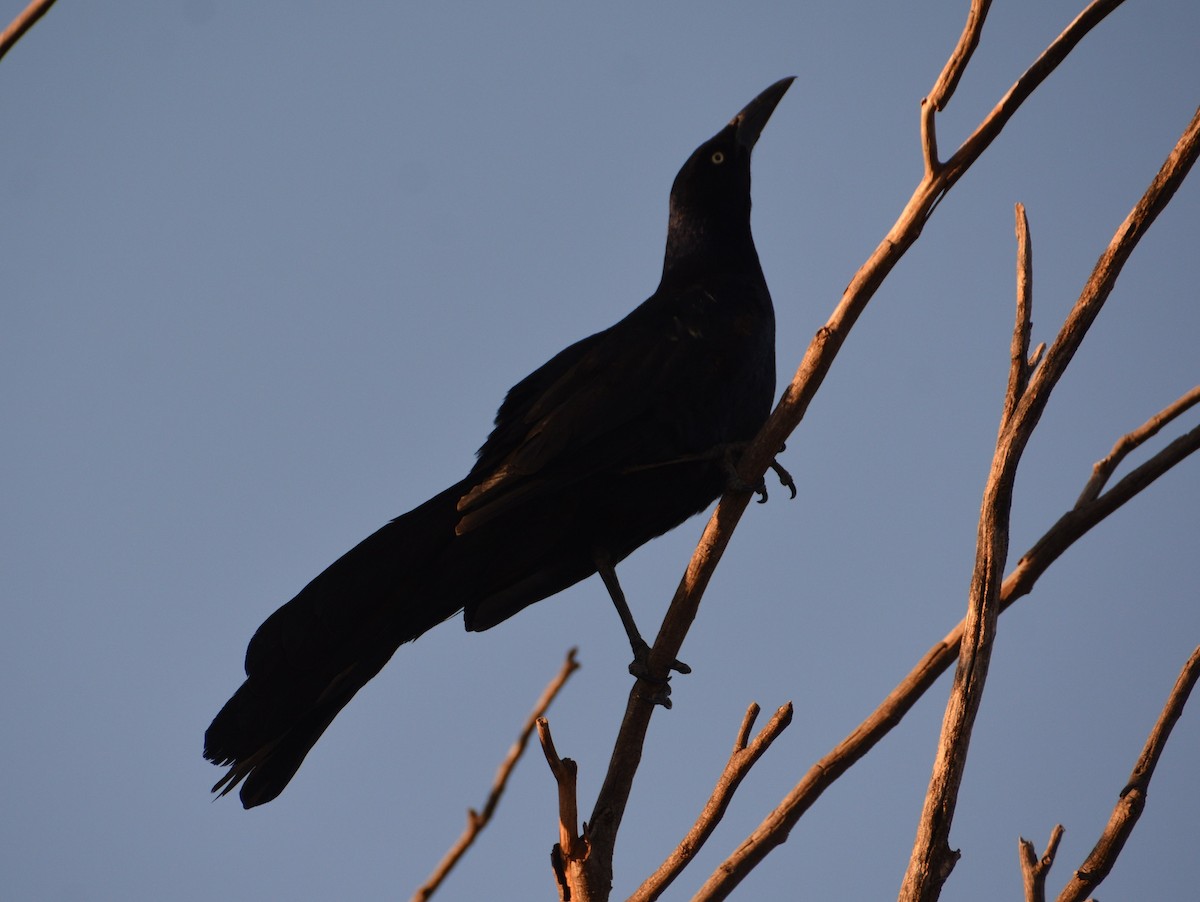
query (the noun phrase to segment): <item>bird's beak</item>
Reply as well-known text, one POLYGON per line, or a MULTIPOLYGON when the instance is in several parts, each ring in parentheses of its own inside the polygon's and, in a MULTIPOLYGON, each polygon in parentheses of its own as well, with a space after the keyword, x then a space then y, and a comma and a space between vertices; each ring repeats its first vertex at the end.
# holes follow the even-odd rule
POLYGON ((781 79, 763 91, 740 111, 731 121, 730 125, 735 127, 737 140, 747 151, 751 151, 777 105, 796 77, 792 76, 781 79))

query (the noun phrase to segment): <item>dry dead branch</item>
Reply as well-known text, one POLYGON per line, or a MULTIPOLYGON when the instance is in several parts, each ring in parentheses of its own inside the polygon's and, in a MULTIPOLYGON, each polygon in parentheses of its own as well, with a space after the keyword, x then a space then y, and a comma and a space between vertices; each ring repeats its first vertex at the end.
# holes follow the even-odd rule
POLYGON ((1093 473, 1077 501, 1077 507, 1095 500, 1114 471, 1126 456, 1180 415, 1200 401, 1200 386, 1199 384, 1138 428, 1123 436, 1118 441, 1108 455, 1093 466, 1093 473))
POLYGON ((1052 832, 1045 851, 1039 859, 1032 842, 1019 837, 1018 848, 1023 879, 1025 902, 1045 902, 1045 881, 1064 831, 1062 825, 1056 825, 1052 832))
MULTIPOLYGON (((1043 361, 1020 396, 1006 398, 1004 409, 1012 414, 1003 420, 981 511, 978 544, 963 642, 933 771, 910 863, 899 897, 902 902, 928 902, 937 898, 959 855, 949 847, 949 835, 974 721, 982 698, 999 609, 1001 571, 1007 556, 1009 514, 1016 471, 1022 454, 1055 387, 1096 318, 1135 247, 1186 176, 1200 151, 1200 112, 1199 108, 1145 193, 1124 220, 1097 264, 1043 361)), ((1019 384, 1019 379, 1010 379, 1010 394, 1019 384)), ((1023 359, 1014 363, 1014 370, 1025 367, 1023 359)), ((1018 329, 1022 316, 1018 299, 1018 329)))
POLYGON ((20 39, 54 4, 55 0, 33 0, 0 34, 0 60, 4 57, 7 53, 20 39))
POLYGON ((1191 692, 1200 676, 1200 646, 1186 662, 1129 778, 1098 842, 1058 897, 1058 902, 1082 902, 1107 877, 1139 818, 1145 805, 1149 784, 1173 728, 1181 715, 1191 692))
POLYGON ((793 708, 790 702, 779 708, 753 741, 749 742, 749 734, 760 710, 758 705, 752 703, 745 714, 729 759, 711 795, 690 831, 663 864, 635 890, 626 902, 651 902, 659 897, 690 862, 703 846, 723 817, 734 794, 744 778, 766 750, 791 722, 793 708))
POLYGON ((492 818, 514 768, 523 753, 536 726, 571 675, 580 666, 576 659, 577 648, 570 648, 560 670, 543 691, 513 744, 498 769, 488 796, 481 810, 469 809, 467 813, 467 825, 463 832, 426 881, 412 896, 412 902, 424 902, 432 896, 492 818))
POLYGON ((558 787, 559 829, 559 842, 553 847, 551 859, 561 901, 590 902, 594 898, 582 875, 582 868, 588 857, 590 845, 586 823, 582 835, 578 829, 577 778, 578 764, 570 758, 559 758, 545 717, 537 719, 537 732, 547 761, 558 787))

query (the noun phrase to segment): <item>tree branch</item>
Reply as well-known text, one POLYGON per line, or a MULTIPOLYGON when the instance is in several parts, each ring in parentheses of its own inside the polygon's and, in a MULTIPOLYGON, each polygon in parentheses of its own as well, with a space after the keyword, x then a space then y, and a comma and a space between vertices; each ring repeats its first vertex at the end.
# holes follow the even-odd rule
POLYGON ((972 0, 966 24, 955 48, 944 67, 928 97, 930 104, 939 112, 946 108, 979 42, 985 20, 991 4, 991 0, 972 0))
POLYGON ((1185 664, 1158 720, 1151 732, 1127 783, 1100 838, 1091 852, 1058 897, 1058 902, 1081 902, 1107 877, 1143 810, 1150 781, 1172 730, 1180 716, 1191 692, 1200 676, 1200 646, 1185 664))
POLYGON ((589 853, 586 823, 582 836, 578 830, 577 779, 578 767, 574 759, 558 757, 546 718, 540 716, 536 723, 538 735, 547 761, 558 787, 559 827, 560 840, 552 849, 551 859, 562 902, 591 902, 593 896, 587 883, 583 878, 582 865, 589 853))
POLYGON ((966 763, 973 726, 981 702, 997 628, 1003 568, 1007 559, 1013 487, 1019 460, 1037 422, 1037 416, 1016 420, 1028 387, 1026 354, 1031 318, 1031 296, 1028 270, 1031 258, 1027 225, 1021 206, 1017 207, 1018 285, 1010 374, 1003 404, 996 447, 981 506, 975 561, 957 668, 945 713, 939 745, 910 862, 899 896, 901 902, 936 899, 960 855, 948 846, 949 832, 966 763))
MULTIPOLYGON (((740 846, 719 866, 692 902, 707 902, 727 898, 734 888, 771 850, 785 842, 792 827, 831 784, 863 757, 896 725, 957 658, 965 627, 965 619, 929 650, 877 708, 838 745, 818 761, 740 846)), ((1001 586, 1000 612, 1031 592, 1039 577, 1079 538, 1185 458, 1200 449, 1200 425, 1172 443, 1129 474, 1093 502, 1067 512, 1029 549, 1001 586)))
POLYGON ((1123 436, 1116 443, 1108 455, 1094 465, 1092 476, 1084 488, 1077 502, 1077 506, 1088 503, 1096 498, 1116 468, 1126 456, 1147 440, 1155 435, 1167 424, 1200 401, 1200 384, 1192 389, 1171 405, 1161 411, 1137 429, 1123 436))
POLYGON ((659 897, 698 853, 723 817, 734 794, 748 772, 792 720, 793 708, 790 702, 778 709, 759 734, 748 744, 749 733, 760 710, 758 705, 752 703, 746 712, 729 759, 711 795, 693 826, 674 851, 654 873, 642 883, 626 902, 651 902, 659 897))
POLYGON ((999 609, 999 574, 1007 553, 1007 529, 1013 483, 1022 452, 1037 425, 1052 392, 1112 290, 1130 254, 1186 176, 1200 151, 1200 112, 1199 108, 1145 193, 1125 219, 1097 263, 1059 333, 1001 431, 983 502, 966 628, 931 781, 908 870, 899 897, 902 902, 928 902, 936 899, 959 854, 948 847, 949 833, 966 760, 972 727, 982 698, 999 609))
POLYGON ((932 179, 941 171, 942 165, 938 158, 936 132, 935 113, 944 110, 953 94, 978 44, 990 5, 992 0, 972 0, 966 24, 955 48, 945 65, 928 97, 922 99, 920 123, 925 179, 932 179))
POLYGON ((573 672, 580 666, 576 659, 577 648, 570 648, 560 670, 543 691, 513 744, 498 769, 492 787, 481 811, 468 808, 466 828, 423 885, 417 889, 411 898, 411 902, 424 902, 431 897, 492 818, 512 772, 525 749, 538 721, 544 714, 573 672))
POLYGON ((17 42, 54 4, 55 0, 33 0, 0 34, 0 59, 2 59, 17 42))
POLYGON ((1016 319, 1012 338, 1009 381, 1000 426, 1001 434, 1006 429, 1015 410, 1016 402, 1024 393, 1034 365, 1029 357, 1032 323, 1032 256, 1027 219, 1024 206, 1018 202, 1015 206, 1017 249, 1017 276, 1016 319))
POLYGON ((1024 887, 1025 902, 1045 902, 1045 880, 1052 865, 1060 841, 1064 831, 1062 825, 1056 825, 1052 832, 1045 851, 1039 860, 1032 842, 1019 837, 1018 848, 1024 887))
MULTIPOLYGON (((1122 0, 1097 0, 1048 48, 952 158, 953 165, 926 172, 896 222, 863 266, 856 272, 827 323, 816 333, 780 402, 739 463, 738 473, 745 484, 757 484, 779 449, 800 422, 852 328, 879 286, 919 235, 938 201, 979 157, 1027 97, 1060 64, 1073 46, 1122 0)), ((638 765, 653 708, 636 685, 632 688, 605 780, 598 795, 591 821, 595 845, 588 863, 588 877, 594 889, 605 888, 599 898, 606 897, 612 881, 612 852, 638 765)), ((648 670, 651 677, 665 680, 670 663, 676 659, 709 581, 750 498, 742 492, 724 495, 708 524, 676 592, 652 648, 648 670)), ((968 21, 966 31, 981 27, 981 15, 968 21)))

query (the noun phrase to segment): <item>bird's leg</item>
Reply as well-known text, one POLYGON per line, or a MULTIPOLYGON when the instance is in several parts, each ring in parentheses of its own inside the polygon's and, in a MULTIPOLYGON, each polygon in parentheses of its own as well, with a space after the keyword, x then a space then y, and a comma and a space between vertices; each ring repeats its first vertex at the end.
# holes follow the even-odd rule
MULTIPOLYGON (((634 659, 629 666, 629 672, 638 679, 656 686, 655 694, 649 697, 650 701, 671 708, 669 678, 661 680, 649 675, 649 661, 650 647, 642 637, 637 627, 616 574, 615 568, 606 552, 597 550, 593 553, 597 570, 615 606, 632 648, 634 659)), ((691 667, 675 659, 669 669, 684 674, 691 673, 691 667)))

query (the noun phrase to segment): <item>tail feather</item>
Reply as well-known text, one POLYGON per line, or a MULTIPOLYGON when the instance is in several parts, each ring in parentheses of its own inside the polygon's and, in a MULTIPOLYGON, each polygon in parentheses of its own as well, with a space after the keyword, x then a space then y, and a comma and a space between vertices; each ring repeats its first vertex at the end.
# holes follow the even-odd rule
POLYGON ((437 568, 437 560, 453 538, 458 515, 455 504, 466 488, 459 483, 383 527, 336 561, 264 622, 250 642, 246 658, 247 679, 219 712, 205 734, 204 755, 210 761, 231 768, 212 790, 224 796, 241 783, 240 798, 246 809, 270 801, 283 790, 320 736, 356 692, 380 671, 398 647, 458 612, 461 603, 421 591, 437 568))

